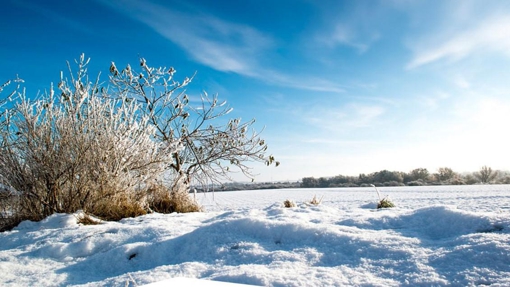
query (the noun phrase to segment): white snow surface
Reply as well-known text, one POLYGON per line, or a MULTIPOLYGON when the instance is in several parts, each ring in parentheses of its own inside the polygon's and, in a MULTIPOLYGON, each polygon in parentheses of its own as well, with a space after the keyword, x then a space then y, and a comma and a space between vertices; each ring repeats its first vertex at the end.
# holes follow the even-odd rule
POLYGON ((206 212, 185 214, 154 214, 95 225, 81 225, 76 222, 77 214, 56 214, 40 222, 23 222, 12 231, 0 233, 0 286, 139 286, 173 278, 190 278, 264 286, 510 286, 510 186, 506 185, 488 186, 391 187, 379 189, 383 196, 388 195, 397 207, 391 209, 375 210, 377 195, 374 188, 295 189, 240 191, 197 194, 197 200, 205 206, 206 212), (285 199, 293 200, 297 206, 293 208, 282 207, 285 199), (323 201, 317 206, 307 204, 315 195, 323 201))

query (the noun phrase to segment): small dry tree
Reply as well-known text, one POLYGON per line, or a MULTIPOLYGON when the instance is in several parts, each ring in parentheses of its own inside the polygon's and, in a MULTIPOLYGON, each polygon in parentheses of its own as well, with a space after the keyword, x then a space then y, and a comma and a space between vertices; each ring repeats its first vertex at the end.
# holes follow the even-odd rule
POLYGON ((263 162, 267 165, 280 165, 272 155, 266 156, 267 145, 258 132, 252 129, 255 119, 243 123, 240 118, 230 120, 225 124, 224 118, 233 110, 224 101, 220 103, 217 95, 211 96, 204 92, 198 100, 193 101, 184 88, 192 81, 193 77, 178 81, 174 77, 176 70, 172 68, 155 68, 148 66, 146 60, 142 58, 138 69, 134 69, 129 65, 119 71, 113 62, 110 67, 110 81, 113 87, 110 94, 124 101, 136 101, 142 105, 142 111, 149 119, 151 125, 156 131, 156 138, 163 143, 179 141, 183 148, 175 151, 171 154, 172 161, 169 166, 172 176, 171 193, 178 197, 179 192, 189 193, 190 184, 199 184, 205 186, 225 180, 230 180, 230 172, 240 172, 253 180, 253 175, 247 163, 251 161, 263 162))
POLYGON ((482 184, 488 184, 492 182, 498 175, 498 171, 495 171, 491 169, 493 168, 486 166, 482 166, 479 171, 474 173, 474 176, 478 179, 479 179, 482 184))

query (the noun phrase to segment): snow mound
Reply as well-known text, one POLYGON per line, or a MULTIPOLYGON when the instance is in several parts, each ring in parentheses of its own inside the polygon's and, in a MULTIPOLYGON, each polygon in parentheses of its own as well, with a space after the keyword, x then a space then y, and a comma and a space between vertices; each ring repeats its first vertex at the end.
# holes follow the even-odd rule
POLYGON ((366 229, 387 230, 393 230, 407 236, 425 239, 439 240, 473 233, 502 231, 504 229, 503 225, 493 221, 487 216, 473 212, 463 211, 451 206, 433 206, 415 210, 408 214, 390 213, 386 213, 382 216, 366 218, 361 218, 347 219, 339 222, 340 225, 353 226, 366 229))
POLYGON ((504 286, 510 284, 510 221, 508 214, 460 210, 452 206, 440 205, 413 209, 397 208, 377 211, 350 204, 346 209, 337 204, 316 206, 305 204, 285 209, 279 201, 261 208, 246 209, 244 204, 237 209, 212 212, 184 214, 154 214, 96 225, 84 226, 76 223, 76 215, 54 215, 40 222, 25 222, 12 231, 0 233, 0 285, 27 286, 137 286, 182 277, 217 281, 260 286, 376 286, 487 285, 504 286))
POLYGON ((76 214, 54 214, 50 216, 39 222, 27 221, 21 223, 14 229, 19 230, 23 230, 28 231, 32 230, 55 229, 64 228, 68 228, 77 226, 77 217, 78 213, 76 214))
POLYGON ((190 278, 180 277, 176 277, 178 278, 174 278, 153 283, 141 286, 142 287, 156 287, 179 286, 191 286, 214 287, 222 287, 220 286, 229 287, 236 287, 251 286, 253 285, 239 284, 231 283, 216 281, 205 280, 190 278))

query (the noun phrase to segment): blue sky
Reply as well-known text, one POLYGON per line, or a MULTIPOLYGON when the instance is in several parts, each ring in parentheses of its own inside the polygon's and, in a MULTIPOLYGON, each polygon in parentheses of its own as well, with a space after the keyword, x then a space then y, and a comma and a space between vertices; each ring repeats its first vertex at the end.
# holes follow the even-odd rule
MULTIPOLYGON (((35 95, 59 80, 60 71, 66 69, 66 63, 84 53, 91 58, 90 74, 102 71, 104 81, 111 60, 119 67, 137 63, 140 56, 154 66, 173 66, 181 78, 197 73, 189 91, 197 94, 204 90, 225 100, 234 108, 233 117, 256 118, 256 129, 262 129, 271 153, 281 161, 281 166, 268 168, 261 164, 253 164, 258 181, 297 180, 306 176, 356 175, 385 169, 403 171, 424 167, 433 173, 440 167, 450 167, 459 172, 475 171, 484 165, 508 171, 510 164, 510 1, 353 1, 273 0, 219 1, 208 0, 182 1, 111 1, 103 0, 81 1, 24 1, 2 0, 0 12, 0 83, 18 75, 25 80, 28 95, 35 95)), ((242 176, 233 175, 236 180, 243 180, 242 176)))

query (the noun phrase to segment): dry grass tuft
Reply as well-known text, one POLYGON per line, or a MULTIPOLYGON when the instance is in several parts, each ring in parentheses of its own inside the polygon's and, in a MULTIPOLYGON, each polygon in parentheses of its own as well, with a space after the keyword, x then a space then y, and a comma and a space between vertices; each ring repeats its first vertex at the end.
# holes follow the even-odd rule
POLYGON ((87 213, 89 213, 103 220, 108 221, 118 221, 124 218, 135 217, 147 214, 147 210, 143 204, 144 200, 137 200, 136 198, 132 198, 124 196, 119 197, 115 197, 101 200, 94 205, 91 209, 87 209, 87 213))
POLYGON ((395 207, 394 203, 390 200, 389 200, 388 196, 385 197, 381 199, 381 195, 379 191, 375 185, 371 184, 372 188, 373 186, 376 191, 379 199, 379 201, 377 205, 377 209, 386 208, 391 208, 395 207))
POLYGON ((315 194, 313 198, 309 203, 316 206, 317 206, 321 204, 323 197, 322 197, 319 199, 318 200, 315 194))
POLYGON ((390 199, 386 197, 384 198, 378 202, 377 207, 377 209, 386 208, 391 208, 395 207, 394 203, 390 200, 388 200, 390 199))
POLYGON ((162 213, 171 213, 175 212, 180 213, 199 212, 203 210, 201 207, 190 195, 185 187, 173 190, 161 185, 155 185, 150 188, 148 192, 148 201, 149 209, 155 212, 162 213))
POLYGON ((284 207, 288 208, 292 208, 297 206, 296 205, 293 201, 289 200, 285 200, 284 203, 284 207))
POLYGON ((96 219, 89 215, 85 213, 82 213, 76 216, 78 225, 79 224, 88 225, 97 225, 102 224, 101 220, 96 219))

